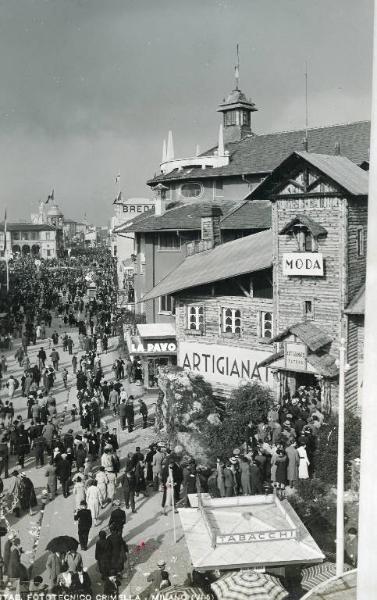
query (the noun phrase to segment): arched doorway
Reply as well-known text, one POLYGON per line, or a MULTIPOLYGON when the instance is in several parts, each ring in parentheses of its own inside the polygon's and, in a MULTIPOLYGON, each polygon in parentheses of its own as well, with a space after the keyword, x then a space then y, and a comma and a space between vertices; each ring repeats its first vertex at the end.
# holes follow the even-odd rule
POLYGON ((31 248, 31 252, 33 256, 38 256, 40 252, 40 248, 39 245, 33 245, 31 248))
POLYGON ((12 252, 14 255, 19 254, 20 254, 21 250, 20 246, 18 245, 13 245, 12 248, 12 252))
POLYGON ((30 253, 30 246, 26 244, 22 246, 22 255, 24 256, 28 256, 30 253))

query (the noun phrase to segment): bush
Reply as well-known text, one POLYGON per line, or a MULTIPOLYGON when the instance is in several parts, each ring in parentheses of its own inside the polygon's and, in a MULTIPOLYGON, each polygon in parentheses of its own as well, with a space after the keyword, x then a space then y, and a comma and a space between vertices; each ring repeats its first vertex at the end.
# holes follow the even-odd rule
MULTIPOLYGON (((338 433, 338 422, 337 417, 332 415, 321 428, 319 433, 316 452, 314 461, 316 474, 320 477, 323 482, 331 486, 336 485, 337 477, 337 455, 338 433)), ((351 463, 356 458, 360 458, 361 424, 360 418, 349 411, 345 412, 345 441, 344 445, 345 455, 345 487, 349 486, 351 479, 351 463)))
POLYGON ((229 398, 225 401, 224 412, 221 424, 212 426, 209 422, 204 432, 211 456, 214 460, 218 457, 226 457, 231 455, 234 448, 241 445, 245 442, 246 428, 251 419, 253 422, 258 423, 266 419, 268 411, 273 403, 272 391, 255 380, 250 382, 234 390, 229 398))

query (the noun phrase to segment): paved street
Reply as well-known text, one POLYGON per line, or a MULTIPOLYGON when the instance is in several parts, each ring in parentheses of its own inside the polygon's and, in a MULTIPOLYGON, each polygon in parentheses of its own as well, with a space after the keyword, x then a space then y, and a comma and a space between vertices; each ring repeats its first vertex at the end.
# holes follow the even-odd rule
MULTIPOLYGON (((129 595, 137 595, 147 586, 146 577, 149 572, 156 568, 156 563, 161 557, 166 560, 172 583, 183 583, 190 568, 187 549, 179 521, 179 516, 175 514, 176 537, 177 543, 174 543, 173 515, 162 516, 160 511, 161 493, 150 492, 151 496, 147 499, 141 496, 137 500, 137 514, 127 511, 127 522, 124 531, 124 536, 129 547, 129 560, 120 590, 129 595)), ((35 529, 38 525, 39 512, 16 519, 11 515, 8 520, 18 532, 25 552, 23 560, 26 566, 30 566, 34 559, 33 574, 44 574, 47 554, 45 549, 48 542, 53 536, 66 534, 77 537, 76 524, 73 519, 74 503, 72 494, 68 499, 64 499, 59 485, 57 498, 46 505, 39 541, 34 557, 33 546, 35 529)), ((66 365, 69 370, 68 390, 65 391, 59 372, 54 390, 59 414, 69 407, 62 432, 71 428, 75 431, 80 429, 79 419, 72 424, 69 409, 76 400, 75 378, 72 373, 71 358, 59 345, 58 349, 61 357, 60 370, 66 365)), ((136 413, 135 421, 136 429, 130 434, 119 429, 121 466, 123 467, 125 455, 140 445, 143 452, 157 438, 152 426, 145 430, 141 428, 140 418, 136 413)), ((94 556, 95 545, 99 530, 106 528, 111 511, 110 506, 102 511, 99 525, 91 529, 88 550, 82 553, 84 562, 93 584, 93 591, 98 594, 102 593, 103 587, 94 556)), ((38 499, 46 485, 43 468, 36 469, 34 456, 29 456, 25 462, 25 470, 33 480, 38 499)), ((116 353, 116 338, 110 338, 110 352, 101 356, 104 371, 109 381, 112 377, 111 367, 116 353)), ((21 398, 19 390, 14 400, 15 415, 20 414, 26 419, 26 398, 21 398)), ((9 365, 8 372, 15 373, 19 379, 21 371, 15 363, 14 350, 7 356, 9 365)), ((119 422, 107 411, 103 419, 110 427, 118 426, 119 422)), ((143 387, 127 384, 128 391, 136 397, 143 393, 143 387)), ((147 395, 145 398, 152 416, 155 395, 147 395)), ((32 361, 40 346, 28 348, 32 361)), ((75 330, 72 335, 76 349, 78 346, 77 334, 75 330)), ((12 457, 10 471, 15 464, 16 458, 12 457)), ((118 488, 118 497, 123 501, 118 488)), ((2 396, 5 397, 6 391, 2 390, 2 396)))

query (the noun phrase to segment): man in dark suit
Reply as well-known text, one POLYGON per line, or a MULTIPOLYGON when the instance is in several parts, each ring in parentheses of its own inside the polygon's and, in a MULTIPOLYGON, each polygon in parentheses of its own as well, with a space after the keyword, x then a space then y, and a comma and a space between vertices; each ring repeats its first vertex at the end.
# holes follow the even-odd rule
POLYGON ((81 567, 77 572, 73 574, 72 579, 72 590, 74 594, 81 595, 90 596, 92 593, 92 587, 90 578, 87 572, 81 567))
POLYGON ((57 465, 57 475, 61 483, 64 498, 67 498, 69 495, 69 485, 71 474, 71 464, 67 459, 67 455, 63 453, 61 456, 61 459, 57 465))
POLYGON ((74 514, 74 520, 78 521, 78 534, 80 545, 82 550, 87 550, 87 547, 89 532, 92 525, 92 518, 91 511, 88 509, 85 501, 81 501, 79 510, 74 514))
POLYGON ((114 499, 113 504, 115 508, 110 515, 109 526, 110 531, 114 531, 118 532, 122 534, 124 526, 126 522, 126 514, 124 510, 120 508, 120 501, 114 499))

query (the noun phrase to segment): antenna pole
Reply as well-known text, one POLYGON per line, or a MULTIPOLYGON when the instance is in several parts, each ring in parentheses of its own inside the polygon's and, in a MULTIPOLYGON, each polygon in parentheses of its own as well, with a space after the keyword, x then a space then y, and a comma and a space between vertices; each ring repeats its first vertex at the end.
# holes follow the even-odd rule
POLYGON ((308 113, 308 70, 307 61, 305 61, 305 148, 307 152, 308 150, 308 120, 309 122, 308 113))
POLYGON ((237 43, 236 47, 237 63, 235 67, 235 78, 236 88, 234 89, 238 90, 239 88, 239 70, 240 66, 239 51, 239 44, 237 43))

